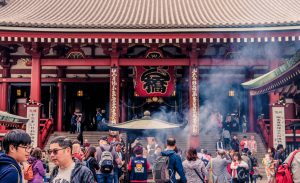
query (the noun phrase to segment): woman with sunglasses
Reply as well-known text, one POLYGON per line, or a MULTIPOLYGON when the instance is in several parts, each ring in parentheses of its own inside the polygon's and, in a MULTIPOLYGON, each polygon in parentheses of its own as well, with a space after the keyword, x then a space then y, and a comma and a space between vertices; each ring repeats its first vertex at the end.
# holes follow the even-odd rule
POLYGON ((29 158, 28 163, 32 165, 33 175, 33 179, 29 180, 28 183, 39 183, 43 182, 44 179, 43 179, 46 173, 44 168, 43 163, 41 159, 42 159, 42 153, 41 149, 37 147, 38 148, 34 148, 31 154, 31 157, 29 158))
POLYGON ((99 170, 100 169, 99 165, 96 160, 95 158, 96 148, 94 147, 89 147, 84 160, 87 167, 88 167, 92 172, 96 183, 97 179, 96 174, 96 170, 99 170))

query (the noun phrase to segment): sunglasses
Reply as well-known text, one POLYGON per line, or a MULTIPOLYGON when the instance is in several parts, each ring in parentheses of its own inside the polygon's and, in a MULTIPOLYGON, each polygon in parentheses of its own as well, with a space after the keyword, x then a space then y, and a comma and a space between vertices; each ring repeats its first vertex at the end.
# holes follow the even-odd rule
POLYGON ((59 149, 48 149, 48 151, 47 151, 50 156, 53 152, 54 155, 57 155, 58 151, 66 149, 67 148, 63 148, 59 149))

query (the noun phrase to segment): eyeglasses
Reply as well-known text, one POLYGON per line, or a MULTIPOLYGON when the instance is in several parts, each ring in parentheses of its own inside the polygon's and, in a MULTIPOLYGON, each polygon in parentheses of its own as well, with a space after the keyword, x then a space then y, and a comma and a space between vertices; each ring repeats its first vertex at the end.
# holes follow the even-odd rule
POLYGON ((50 156, 52 153, 52 151, 54 155, 57 155, 58 151, 63 150, 66 148, 63 148, 59 149, 48 149, 48 151, 47 151, 50 156))
POLYGON ((32 148, 32 146, 24 146, 20 145, 17 147, 23 148, 28 152, 30 152, 32 148))

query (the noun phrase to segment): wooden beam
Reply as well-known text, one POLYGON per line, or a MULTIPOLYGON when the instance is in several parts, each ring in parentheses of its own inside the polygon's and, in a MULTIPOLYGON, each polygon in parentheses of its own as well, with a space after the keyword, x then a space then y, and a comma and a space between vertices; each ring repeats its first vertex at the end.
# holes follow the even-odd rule
MULTIPOLYGON (((181 58, 175 59, 171 58, 163 59, 156 59, 136 58, 119 58, 119 66, 160 66, 164 65, 173 66, 189 66, 189 58, 181 58)), ((42 66, 111 66, 111 58, 102 58, 100 59, 42 59, 42 66)), ((243 67, 248 66, 268 66, 269 63, 265 60, 240 59, 234 60, 215 59, 207 58, 202 58, 198 59, 198 66, 239 66, 243 67)))
POLYGON ((162 65, 169 66, 188 66, 189 64, 189 60, 188 58, 178 59, 142 59, 135 59, 121 58, 119 61, 119 65, 122 66, 164 66, 162 65))
MULTIPOLYGON (((59 82, 66 83, 102 83, 107 83, 109 82, 109 78, 42 78, 41 81, 43 83, 55 83, 59 82)), ((0 79, 0 82, 7 83, 30 83, 31 79, 32 78, 2 78, 4 79, 0 79)))
POLYGON ((110 66, 110 58, 102 58, 100 59, 42 59, 42 66, 110 66))

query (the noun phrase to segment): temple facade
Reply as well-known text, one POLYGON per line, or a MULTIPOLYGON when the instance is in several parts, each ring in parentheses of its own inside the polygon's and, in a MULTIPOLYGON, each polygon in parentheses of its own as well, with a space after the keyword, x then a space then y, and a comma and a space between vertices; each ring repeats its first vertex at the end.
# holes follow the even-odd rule
MULTIPOLYGON (((193 146, 198 146, 201 140, 199 136, 201 129, 207 128, 211 113, 233 114, 240 120, 244 115, 247 120, 247 131, 256 132, 258 115, 263 114, 268 118, 272 118, 269 105, 279 100, 279 92, 261 92, 262 95, 250 95, 250 91, 239 84, 259 77, 285 63, 287 59, 292 58, 300 47, 300 7, 297 0, 262 1, 258 0, 224 1, 210 0, 198 1, 190 0, 164 1, 148 0, 106 1, 54 0, 44 3, 38 0, 5 1, 0 1, 0 110, 23 116, 31 115, 32 133, 38 133, 37 138, 41 141, 49 135, 50 129, 58 131, 67 131, 70 127, 70 118, 74 112, 83 114, 87 125, 92 122, 98 108, 102 109, 110 123, 121 123, 141 116, 146 109, 159 118, 176 123, 188 122, 190 142, 195 142, 193 146)), ((296 118, 297 104, 293 99, 294 110, 289 117, 296 118)), ((268 138, 269 146, 273 145, 272 137, 268 138)))

